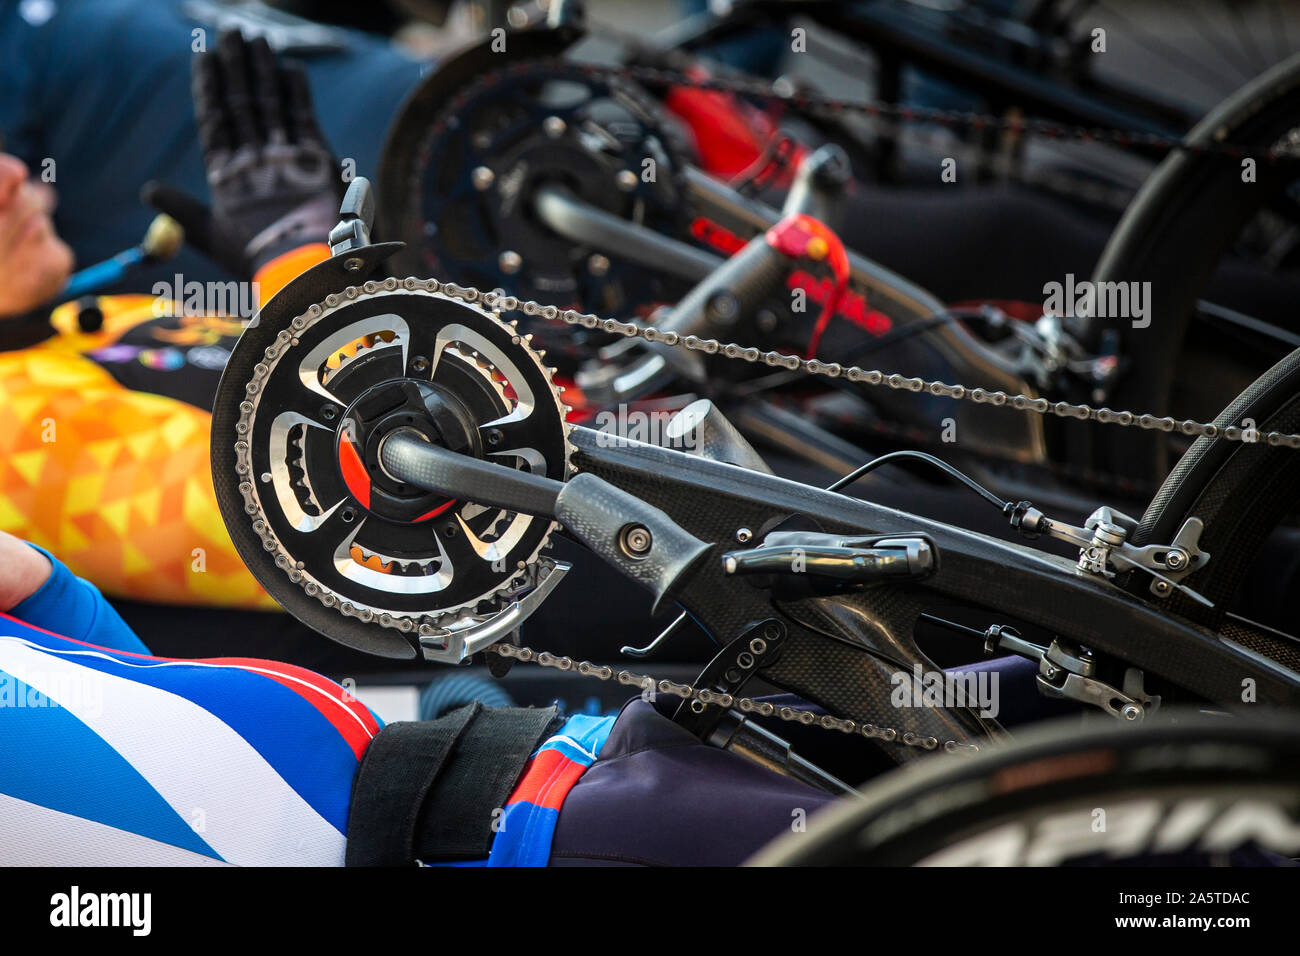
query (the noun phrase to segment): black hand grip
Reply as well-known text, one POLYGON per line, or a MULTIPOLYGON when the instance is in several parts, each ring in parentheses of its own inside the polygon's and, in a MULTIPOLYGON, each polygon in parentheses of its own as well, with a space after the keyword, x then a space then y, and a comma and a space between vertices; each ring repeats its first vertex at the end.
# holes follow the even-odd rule
POLYGON ((656 596, 652 614, 669 601, 711 549, 710 545, 689 534, 661 510, 592 474, 585 473, 574 476, 564 486, 557 503, 557 517, 568 532, 626 576, 650 590, 656 596))

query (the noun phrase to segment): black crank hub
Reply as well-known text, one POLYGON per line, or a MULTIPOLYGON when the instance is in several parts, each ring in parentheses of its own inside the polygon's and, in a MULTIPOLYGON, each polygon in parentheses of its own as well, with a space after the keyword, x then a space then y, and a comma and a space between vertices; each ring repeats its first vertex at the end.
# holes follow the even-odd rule
MULTIPOLYGON (((389 223, 397 223, 408 248, 397 256, 396 268, 423 274, 455 276, 458 282, 486 288, 499 287, 516 296, 575 306, 599 314, 631 313, 654 302, 675 301, 688 287, 680 280, 607 254, 605 248, 561 239, 541 223, 534 211, 534 196, 542 185, 562 186, 588 204, 666 234, 688 238, 679 174, 684 165, 679 138, 663 119, 654 100, 638 87, 591 74, 580 65, 548 58, 525 60, 500 70, 494 55, 479 60, 475 75, 446 88, 432 77, 397 119, 383 159, 389 223), (642 177, 644 160, 655 160, 656 175, 648 181, 642 177)), ((558 336, 541 332, 551 361, 563 369, 568 351, 591 334, 571 329, 558 336)))
POLYGON ((397 379, 381 383, 363 392, 346 410, 338 426, 336 444, 338 467, 349 492, 365 509, 382 518, 402 522, 428 521, 446 512, 455 500, 409 485, 388 474, 379 464, 379 450, 384 439, 398 429, 414 429, 435 445, 480 458, 483 448, 471 411, 446 389, 427 381, 397 379))
MULTIPOLYGON (((492 211, 498 236, 521 256, 530 284, 562 301, 576 301, 581 295, 586 258, 592 250, 579 248, 560 238, 538 219, 534 211, 536 193, 544 186, 565 187, 582 201, 621 216, 630 216, 638 197, 617 191, 616 176, 627 168, 623 158, 585 149, 572 130, 559 139, 551 140, 541 137, 527 140, 500 160, 504 172, 498 178, 497 205, 492 211)), ((511 277, 502 272, 499 283, 508 283, 511 277)))

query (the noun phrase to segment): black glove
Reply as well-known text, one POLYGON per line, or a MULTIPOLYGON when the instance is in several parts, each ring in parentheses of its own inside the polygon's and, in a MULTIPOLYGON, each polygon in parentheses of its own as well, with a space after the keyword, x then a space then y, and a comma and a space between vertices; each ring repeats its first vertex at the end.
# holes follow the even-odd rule
POLYGON ((343 183, 316 120, 305 73, 298 63, 279 63, 263 37, 247 43, 237 30, 221 35, 216 52, 200 53, 192 63, 192 88, 198 131, 212 199, 211 210, 192 196, 158 183, 147 183, 141 196, 148 205, 175 218, 185 230, 188 242, 237 276, 250 277, 264 264, 284 252, 309 242, 325 242, 337 218, 343 183))

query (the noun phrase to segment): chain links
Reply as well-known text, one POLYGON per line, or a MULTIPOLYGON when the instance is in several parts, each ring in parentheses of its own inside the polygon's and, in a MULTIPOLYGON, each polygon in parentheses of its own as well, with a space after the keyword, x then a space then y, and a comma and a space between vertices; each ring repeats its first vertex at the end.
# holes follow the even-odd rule
MULTIPOLYGON (((337 310, 374 296, 394 293, 435 294, 445 287, 434 279, 421 280, 410 277, 400 280, 392 278, 368 281, 361 286, 349 286, 313 305, 292 320, 266 349, 245 386, 245 397, 239 406, 240 416, 235 426, 236 476, 245 511, 266 552, 271 555, 276 566, 308 596, 344 616, 425 638, 437 638, 452 623, 487 619, 473 611, 478 604, 524 584, 524 564, 533 567, 549 540, 549 533, 540 540, 527 563, 521 561, 519 569, 504 575, 492 592, 474 597, 462 604, 435 614, 412 613, 377 609, 345 599, 310 575, 303 562, 293 557, 275 533, 261 503, 261 497, 255 482, 251 444, 254 418, 267 383, 285 353, 299 345, 299 335, 337 310)), ((550 373, 530 345, 527 336, 515 334, 513 343, 533 356, 550 381, 550 373)), ((461 290, 456 297, 472 305, 477 301, 474 290, 461 290)), ((561 423, 568 410, 553 393, 561 423)), ((565 454, 571 460, 572 450, 566 431, 565 454)), ((569 460, 566 474, 573 470, 569 460)))
MULTIPOLYGON (((1251 430, 1110 409, 932 381, 735 344, 610 319, 465 286, 408 278, 400 284, 407 290, 438 292, 495 311, 521 312, 530 316, 737 360, 896 390, 928 394, 1035 413, 1169 433, 1300 448, 1300 434, 1251 430)), ((656 67, 635 66, 615 67, 568 63, 587 75, 630 79, 652 86, 680 85, 779 101, 803 110, 857 113, 867 117, 1039 135, 1047 138, 1244 157, 1257 151, 1232 143, 1191 144, 1158 135, 1064 125, 1016 116, 1003 117, 868 101, 852 102, 796 91, 783 94, 764 81, 702 78, 656 67)), ((511 644, 500 642, 486 649, 503 657, 640 689, 644 693, 665 693, 706 706, 733 707, 743 712, 933 752, 940 747, 939 739, 872 724, 696 687, 511 644)), ((255 404, 247 399, 241 405, 243 429, 237 446, 242 495, 265 548, 276 555, 276 564, 297 583, 303 583, 302 569, 272 536, 253 497, 248 464, 247 419, 255 404)), ((336 600, 327 590, 307 584, 307 591, 342 613, 407 632, 433 633, 432 621, 380 614, 336 600)), ((1269 163, 1295 157, 1295 149, 1278 144, 1260 156, 1269 163)), ((265 355, 270 363, 291 343, 293 333, 286 329, 265 355)), ((358 290, 349 289, 312 308, 316 315, 342 301, 355 297, 358 290)), ((947 739, 941 747, 949 753, 976 753, 980 746, 947 739)), ((252 400, 270 369, 260 363, 248 392, 252 400)), ((381 283, 386 291, 396 290, 396 279, 381 283)), ((366 283, 366 293, 379 284, 366 283)))
MULTIPOLYGON (((689 336, 589 314, 456 284, 409 278, 399 283, 404 290, 439 293, 497 312, 520 312, 527 316, 567 324, 743 361, 893 389, 941 396, 1067 418, 1243 442, 1263 441, 1270 445, 1300 448, 1300 435, 1275 432, 1255 434, 1232 425, 1221 429, 1216 425, 1092 407, 958 385, 832 363, 695 336, 689 336)), ((715 705, 862 736, 925 750, 937 750, 941 743, 936 738, 817 713, 712 691, 625 671, 499 643, 491 648, 501 655, 587 676, 674 695, 706 705, 715 705)), ((305 582, 301 568, 274 538, 253 497, 247 444, 248 418, 255 406, 247 399, 241 406, 241 438, 236 444, 239 459, 240 489, 265 548, 276 555, 276 564, 329 608, 405 632, 434 633, 434 622, 384 614, 374 615, 369 608, 354 608, 314 582, 305 582)), ((349 289, 315 306, 298 322, 356 297, 361 290, 349 289)), ((268 362, 293 343, 293 333, 286 329, 267 351, 268 362)), ((248 397, 254 399, 270 369, 265 362, 257 366, 248 397)), ((365 292, 398 290, 399 280, 389 279, 381 283, 366 283, 365 292)), ((979 746, 948 740, 941 745, 947 752, 974 752, 979 746)))
MULTIPOLYGON (((776 717, 784 721, 855 735, 928 751, 938 750, 941 745, 936 737, 898 731, 894 728, 830 715, 710 690, 626 670, 616 671, 608 665, 599 665, 507 643, 498 643, 487 649, 502 657, 558 670, 639 689, 644 693, 662 693, 705 705, 739 709, 742 713, 765 717, 776 717)), ((948 753, 974 753, 979 751, 979 745, 947 740, 941 747, 948 753)))
POLYGON ((1272 431, 1264 432, 1232 426, 1221 428, 1216 424, 1108 409, 980 388, 831 363, 773 350, 766 351, 713 339, 662 331, 653 326, 599 317, 530 300, 521 303, 516 297, 449 284, 442 285, 443 293, 481 304, 489 310, 521 312, 525 315, 611 333, 741 361, 859 383, 874 387, 933 395, 1062 418, 1187 435, 1300 449, 1300 434, 1272 431))
POLYGON ((1017 115, 1004 116, 907 105, 874 100, 853 101, 797 90, 783 91, 767 81, 745 77, 701 77, 670 69, 641 65, 615 66, 581 63, 571 63, 576 69, 591 76, 631 80, 653 87, 683 86, 717 92, 752 96, 781 103, 800 110, 858 114, 866 117, 904 122, 924 122, 976 131, 992 130, 1016 135, 1027 133, 1055 140, 1100 143, 1125 148, 1142 148, 1222 156, 1236 160, 1253 156, 1269 164, 1297 158, 1297 143, 1284 140, 1263 151, 1243 144, 1224 142, 1193 144, 1174 137, 1115 129, 1069 125, 1017 115))

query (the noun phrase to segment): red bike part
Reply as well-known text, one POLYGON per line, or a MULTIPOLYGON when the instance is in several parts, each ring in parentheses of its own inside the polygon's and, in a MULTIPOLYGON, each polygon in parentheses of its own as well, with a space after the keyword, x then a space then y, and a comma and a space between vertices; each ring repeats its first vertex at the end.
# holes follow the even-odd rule
POLYGON ((787 217, 767 231, 765 238, 770 246, 790 259, 807 259, 826 262, 831 269, 835 283, 832 293, 826 302, 810 337, 806 352, 809 357, 813 357, 824 333, 847 289, 850 271, 847 252, 842 242, 833 230, 815 218, 804 214, 795 214, 787 217))

